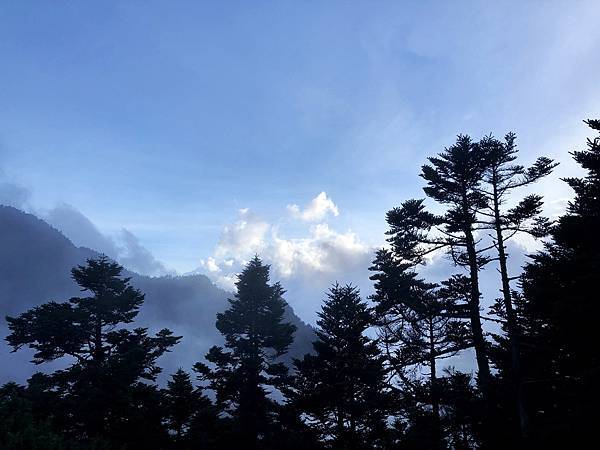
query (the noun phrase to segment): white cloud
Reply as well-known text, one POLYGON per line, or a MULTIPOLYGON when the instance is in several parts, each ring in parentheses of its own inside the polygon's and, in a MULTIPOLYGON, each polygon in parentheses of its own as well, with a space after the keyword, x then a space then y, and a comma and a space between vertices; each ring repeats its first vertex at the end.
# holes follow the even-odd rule
POLYGON ((288 277, 299 274, 306 275, 317 273, 326 274, 331 274, 344 271, 364 261, 365 256, 370 256, 371 248, 360 240, 354 232, 339 233, 332 229, 326 224, 319 224, 311 227, 308 237, 296 239, 289 239, 281 238, 274 234, 269 250, 269 256, 276 271, 281 277, 288 277))
POLYGON ((208 272, 212 273, 221 272, 221 269, 214 258, 213 257, 209 257, 205 260, 201 260, 201 267, 206 269, 208 272))
POLYGON ((335 216, 339 216, 339 210, 332 200, 324 191, 323 191, 310 201, 310 203, 302 210, 298 205, 292 204, 287 206, 288 210, 294 218, 309 222, 318 221, 324 219, 329 212, 335 216))
POLYGON ((230 291, 235 291, 236 288, 234 284, 238 281, 237 274, 233 273, 232 274, 222 275, 217 276, 214 280, 215 284, 223 289, 230 291))
POLYGON ((270 227, 268 223, 262 220, 247 208, 239 209, 239 219, 235 224, 226 226, 224 228, 215 252, 215 257, 222 259, 248 260, 253 254, 261 252, 265 246, 265 237, 270 227))
MULTIPOLYGON (((201 261, 200 269, 212 276, 216 283, 223 287, 232 288, 235 281, 235 275, 251 257, 257 254, 267 263, 271 264, 275 278, 304 278, 308 276, 334 279, 336 275, 351 271, 363 266, 367 267, 372 255, 372 247, 364 243, 357 234, 349 230, 345 232, 338 232, 325 223, 311 225, 300 238, 287 238, 279 228, 265 221, 248 209, 239 209, 239 217, 235 223, 225 226, 218 244, 213 255, 201 261)), ((332 201, 324 193, 315 198, 306 210, 317 209, 314 205, 332 203, 327 209, 333 208, 338 213, 332 201)))

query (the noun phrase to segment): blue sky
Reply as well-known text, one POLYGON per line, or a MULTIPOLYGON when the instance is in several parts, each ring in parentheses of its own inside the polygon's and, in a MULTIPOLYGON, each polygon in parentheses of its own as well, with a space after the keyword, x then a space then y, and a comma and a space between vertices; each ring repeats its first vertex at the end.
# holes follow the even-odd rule
POLYGON ((556 178, 576 171, 566 152, 582 146, 587 131, 581 120, 600 114, 600 4, 595 1, 359 2, 336 1, 216 2, 30 2, 3 2, 0 6, 0 180, 27 193, 18 206, 55 219, 55 223, 80 244, 97 243, 96 231, 111 245, 130 253, 141 250, 156 258, 164 268, 182 273, 200 268, 226 284, 237 266, 252 252, 264 253, 281 278, 294 278, 300 285, 318 273, 326 280, 349 277, 370 258, 372 248, 383 241, 384 213, 408 197, 422 197, 419 168, 426 158, 452 143, 455 135, 516 132, 525 164, 543 153, 562 162, 555 175, 535 188, 548 195, 550 214, 571 194, 556 178))

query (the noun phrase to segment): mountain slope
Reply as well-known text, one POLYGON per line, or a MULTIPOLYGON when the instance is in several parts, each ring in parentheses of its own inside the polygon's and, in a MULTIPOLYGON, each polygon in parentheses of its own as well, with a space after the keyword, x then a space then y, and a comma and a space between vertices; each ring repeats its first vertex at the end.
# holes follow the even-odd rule
MULTIPOLYGON (((8 206, 0 206, 0 316, 16 315, 31 307, 51 300, 62 301, 81 293, 70 277, 71 268, 99 254, 93 250, 83 247, 76 247, 66 237, 39 218, 8 206)), ((216 313, 227 308, 227 300, 232 294, 218 288, 204 275, 154 278, 128 272, 132 279, 132 284, 146 294, 145 302, 135 323, 156 330, 167 326, 183 338, 182 343, 160 361, 166 373, 172 372, 180 366, 189 369, 193 363, 201 359, 210 346, 223 342, 215 327, 216 313)), ((38 368, 27 362, 30 356, 25 350, 10 355, 8 345, 0 342, 0 383, 12 379, 22 381, 38 368)), ((311 349, 310 343, 314 338, 313 330, 296 316, 290 308, 287 312, 287 318, 298 327, 295 341, 290 350, 289 357, 299 357, 311 349)), ((0 334, 6 336, 6 323, 2 320, 0 334)))

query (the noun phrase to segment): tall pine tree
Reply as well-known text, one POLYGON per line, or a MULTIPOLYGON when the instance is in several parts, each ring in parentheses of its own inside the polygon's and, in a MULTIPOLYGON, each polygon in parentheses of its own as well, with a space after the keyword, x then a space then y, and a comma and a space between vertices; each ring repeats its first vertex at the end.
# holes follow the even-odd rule
POLYGON ((414 390, 414 397, 420 397, 417 403, 429 405, 431 411, 430 446, 441 448, 443 436, 440 417, 440 401, 438 359, 455 355, 459 351, 473 345, 463 320, 457 317, 457 298, 447 294, 448 288, 438 289, 438 285, 419 279, 415 267, 424 261, 419 249, 425 231, 433 220, 432 216, 425 211, 421 201, 409 200, 387 214, 391 227, 388 233, 391 250, 383 249, 378 252, 370 270, 377 272, 370 277, 375 283, 375 293, 371 298, 374 302, 380 341, 386 353, 388 362, 398 378, 403 381, 406 392, 414 390), (409 380, 407 374, 422 368, 427 367, 429 382, 426 386, 427 395, 422 396, 423 384, 418 380, 409 380))
POLYGON ((301 360, 295 360, 296 373, 293 384, 286 392, 289 401, 328 448, 339 450, 382 448, 386 438, 386 421, 391 404, 390 397, 385 381, 386 372, 381 355, 376 343, 365 335, 365 331, 372 325, 372 318, 369 308, 361 299, 357 288, 349 285, 343 286, 335 284, 330 290, 319 315, 317 335, 319 339, 313 343, 314 354, 308 354, 301 360))
POLYGON ((217 314, 216 327, 225 338, 225 347, 213 346, 205 357, 214 367, 210 367, 203 363, 197 363, 194 368, 216 393, 217 405, 224 414, 232 418, 237 432, 237 443, 251 449, 265 448, 271 434, 277 405, 268 395, 272 392, 268 388, 278 387, 287 375, 287 367, 276 360, 285 353, 292 342, 295 326, 283 320, 286 303, 282 296, 284 291, 279 283, 269 284, 269 268, 256 256, 245 267, 236 283, 237 291, 234 298, 229 300, 229 307, 225 312, 217 314))
POLYGON ((514 200, 514 191, 533 184, 551 173, 556 164, 547 157, 539 157, 529 169, 515 163, 518 152, 515 142, 516 136, 512 133, 508 133, 503 142, 491 136, 481 139, 480 144, 486 163, 484 174, 484 184, 479 190, 488 198, 487 207, 479 213, 479 228, 492 230, 493 245, 496 250, 501 281, 502 302, 500 306, 504 312, 503 317, 506 322, 505 329, 510 346, 512 371, 510 375, 514 386, 513 395, 519 420, 521 434, 524 438, 528 432, 528 419, 522 396, 520 351, 519 338, 520 333, 513 309, 512 292, 510 285, 511 278, 508 272, 506 242, 516 235, 528 234, 534 237, 542 237, 548 233, 549 221, 540 215, 542 207, 542 197, 537 194, 528 195, 511 208, 506 207, 507 200, 514 200))
POLYGON ((478 369, 478 380, 484 396, 491 404, 491 375, 486 343, 480 317, 480 302, 479 271, 489 260, 483 253, 485 249, 478 248, 478 241, 476 235, 478 213, 487 206, 487 200, 480 190, 486 162, 481 147, 468 136, 459 135, 455 144, 446 149, 436 157, 429 157, 429 164, 423 166, 421 176, 428 182, 424 190, 426 195, 439 203, 448 206, 442 222, 436 229, 442 236, 435 239, 436 244, 447 245, 456 264, 467 268, 470 282, 469 313, 470 327, 475 350, 478 369))

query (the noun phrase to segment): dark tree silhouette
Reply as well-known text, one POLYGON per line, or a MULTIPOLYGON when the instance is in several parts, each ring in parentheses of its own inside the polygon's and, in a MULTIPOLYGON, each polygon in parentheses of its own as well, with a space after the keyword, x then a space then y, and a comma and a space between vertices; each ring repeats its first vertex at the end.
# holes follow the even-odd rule
MULTIPOLYGON (((357 287, 335 284, 328 293, 319 315, 314 352, 294 361, 294 373, 284 364, 296 327, 286 321, 286 305, 280 283, 269 283, 270 268, 256 256, 240 274, 236 293, 227 310, 217 314, 216 328, 225 338, 224 346, 213 346, 206 356, 207 363, 196 363, 197 383, 181 368, 160 389, 155 383, 160 370, 156 361, 181 339, 166 328, 155 334, 133 325, 145 296, 131 285, 121 266, 103 256, 72 269, 72 277, 83 293, 64 302, 51 301, 7 318, 9 333, 6 339, 14 352, 26 347, 32 350, 35 365, 56 361, 60 369, 33 375, 24 387, 10 382, 0 388, 0 449, 102 450, 150 449, 251 449, 330 450, 405 449, 586 448, 596 440, 597 409, 600 402, 600 357, 597 325, 600 309, 596 287, 600 274, 600 136, 588 140, 586 149, 571 154, 586 173, 582 177, 564 179, 576 193, 565 214, 553 224, 540 216, 542 196, 529 194, 511 208, 506 206, 518 188, 531 185, 551 172, 555 165, 549 158, 540 158, 529 168, 518 165, 514 134, 508 134, 502 142, 489 135, 476 143, 465 135, 422 168, 426 195, 446 208, 441 216, 426 211, 423 200, 408 200, 387 213, 389 248, 377 251, 371 268, 374 284, 373 307, 361 300, 357 287), (481 326, 479 272, 491 259, 498 259, 502 296, 492 309, 501 328, 488 343, 481 326), (507 265, 506 242, 519 232, 538 238, 550 233, 543 250, 531 256, 515 289, 507 265), (421 278, 419 268, 430 252, 445 250, 455 263, 468 271, 434 283, 421 278), (473 346, 477 357, 477 379, 441 365, 441 359, 473 346), (491 234, 488 248, 483 243, 482 231, 491 234), (204 394, 205 388, 214 391, 214 403, 204 394)), ((600 119, 585 122, 596 132, 600 132, 600 119)), ((11 220, 9 230, 19 229, 19 222, 11 220)), ((8 276, 13 278, 23 270, 16 268, 8 276)), ((4 214, 15 219, 14 210, 4 214)))
POLYGON ((431 438, 430 445, 436 448, 441 447, 443 435, 441 428, 437 359, 455 355, 459 351, 473 345, 465 322, 457 316, 457 297, 447 294, 448 288, 438 289, 437 285, 418 278, 416 267, 423 260, 418 248, 423 238, 422 229, 433 220, 424 210, 422 202, 411 200, 387 214, 391 224, 388 241, 392 244, 392 250, 379 250, 370 270, 377 272, 370 277, 375 283, 375 293, 371 298, 376 304, 375 309, 380 339, 389 363, 394 372, 404 383, 404 390, 418 390, 421 398, 422 384, 414 380, 409 380, 408 373, 419 370, 421 366, 429 367, 429 383, 425 402, 431 406, 432 426, 429 434, 431 438))
MULTIPOLYGON (((600 274, 600 246, 597 232, 600 228, 600 136, 587 141, 587 149, 571 153, 574 159, 587 173, 585 177, 564 179, 575 190, 575 199, 570 202, 566 213, 551 230, 552 240, 545 245, 544 251, 537 253, 526 267, 522 279, 525 313, 541 325, 532 328, 531 343, 534 355, 541 352, 546 358, 535 358, 530 363, 525 378, 525 392, 534 413, 532 428, 542 445, 573 445, 577 442, 587 446, 586 439, 594 439, 598 404, 600 400, 600 355, 598 348, 597 320, 600 315, 600 305, 596 288, 600 274)), ((600 120, 588 120, 587 124, 595 131, 600 131, 600 120)))
POLYGON ((268 386, 277 387, 286 379, 287 367, 276 359, 286 352, 293 339, 295 326, 283 321, 286 303, 282 296, 284 291, 279 283, 269 284, 269 268, 257 256, 247 264, 236 283, 237 292, 234 298, 229 300, 230 306, 225 312, 217 314, 216 326, 225 338, 225 349, 218 346, 212 347, 206 356, 207 360, 215 366, 211 368, 203 363, 196 363, 195 369, 203 379, 209 381, 211 389, 215 391, 217 405, 223 413, 233 418, 237 429, 239 442, 247 448, 254 449, 261 448, 268 439, 276 409, 276 404, 269 396, 268 386))
POLYGON ((31 395, 25 387, 9 382, 0 388, 0 448, 8 450, 37 449, 59 450, 66 446, 65 438, 56 432, 49 419, 39 414, 31 395))
POLYGON ((434 239, 433 243, 436 247, 442 245, 448 247, 455 263, 468 269, 470 284, 469 319, 478 368, 478 380, 485 399, 491 400, 490 382, 491 378, 488 355, 480 317, 480 303, 479 272, 482 266, 490 260, 482 254, 488 249, 479 249, 475 234, 478 213, 487 206, 487 200, 480 190, 486 162, 480 146, 465 135, 459 135, 456 142, 437 156, 428 158, 430 163, 422 167, 422 177, 428 182, 424 190, 427 196, 448 207, 441 224, 437 229, 441 233, 441 237, 434 239))
POLYGON ((182 448, 184 439, 189 429, 191 421, 200 401, 200 397, 192 384, 190 375, 181 368, 171 376, 171 378, 167 383, 167 387, 164 391, 164 405, 166 418, 169 429, 173 431, 175 435, 176 448, 182 448))
POLYGON ((535 194, 528 195, 512 208, 506 208, 505 204, 509 197, 513 200, 514 191, 520 188, 529 186, 551 173, 556 164, 550 158, 540 157, 529 169, 515 163, 518 152, 515 142, 516 134, 508 133, 503 143, 492 136, 485 137, 479 143, 485 158, 486 166, 483 176, 485 184, 479 189, 488 200, 486 209, 479 211, 479 228, 493 230, 492 238, 494 246, 497 251, 501 282, 503 316, 506 321, 505 329, 510 347, 512 362, 512 376, 514 387, 514 394, 521 433, 525 438, 528 428, 528 420, 522 396, 519 333, 512 303, 510 281, 507 265, 506 241, 520 233, 526 233, 534 237, 543 237, 548 233, 549 221, 540 215, 542 207, 542 196, 535 194))
POLYGON ((444 414, 443 421, 446 432, 446 441, 448 449, 459 450, 464 450, 480 448, 481 438, 481 420, 483 416, 482 406, 479 393, 473 384, 472 377, 468 374, 462 373, 450 368, 446 370, 446 376, 440 379, 440 401, 443 406, 444 414))
POLYGON ((6 339, 15 351, 25 346, 36 350, 32 362, 39 364, 70 356, 74 361, 69 367, 47 376, 40 375, 40 385, 45 384, 48 391, 56 390, 70 420, 69 431, 84 441, 103 437, 119 439, 123 445, 125 426, 129 436, 135 435, 134 423, 144 426, 142 422, 153 417, 148 409, 144 415, 137 415, 141 409, 157 407, 158 395, 154 387, 144 384, 142 380, 154 381, 160 370, 155 361, 181 339, 165 328, 154 336, 149 336, 145 328, 128 329, 120 326, 132 323, 143 302, 144 295, 129 284, 129 279, 121 277, 122 267, 103 256, 97 259, 89 259, 86 266, 79 266, 72 270, 73 279, 89 296, 71 298, 68 302, 58 303, 53 301, 31 309, 17 317, 7 317, 10 333, 6 339), (134 401, 143 403, 136 408, 132 407, 134 401))
POLYGON ((216 412, 209 398, 202 394, 202 389, 194 387, 189 373, 180 368, 172 376, 163 392, 163 410, 167 425, 171 433, 175 449, 203 449, 214 448, 216 438, 217 424, 216 412))
POLYGON ((381 448, 386 438, 386 421, 391 404, 390 394, 385 382, 386 373, 381 355, 376 343, 366 336, 365 332, 373 322, 368 306, 361 299, 357 288, 349 285, 343 286, 335 284, 330 290, 319 314, 317 335, 319 339, 313 343, 315 353, 294 362, 297 371, 292 386, 285 391, 289 401, 328 448, 339 450, 381 448))

